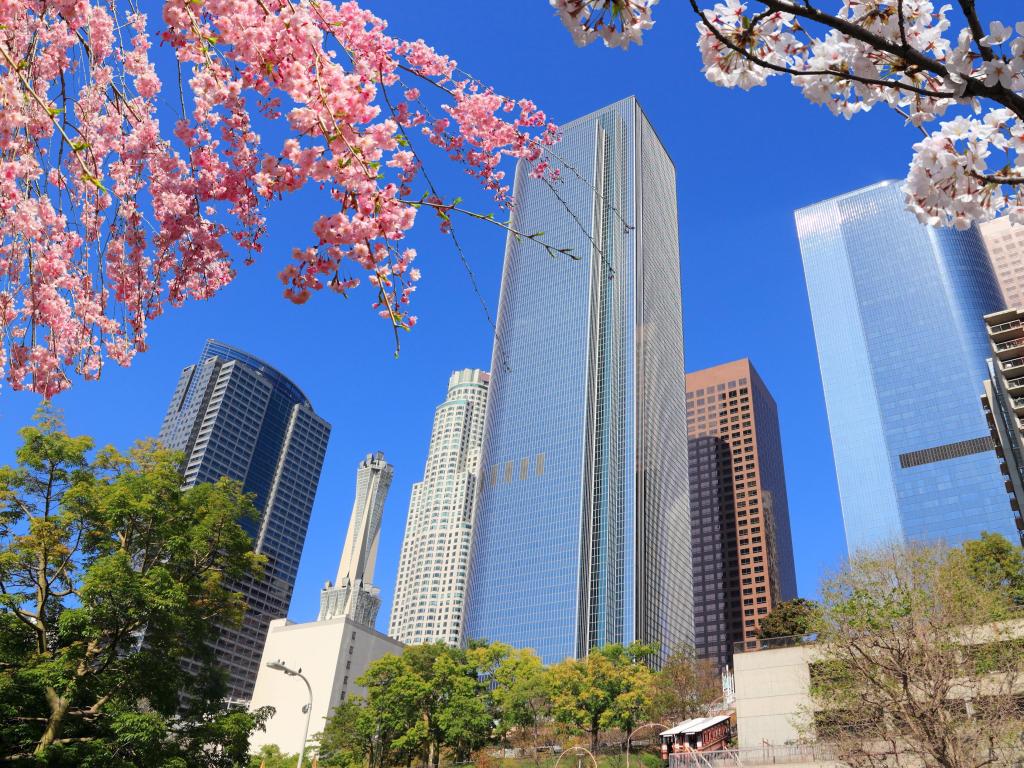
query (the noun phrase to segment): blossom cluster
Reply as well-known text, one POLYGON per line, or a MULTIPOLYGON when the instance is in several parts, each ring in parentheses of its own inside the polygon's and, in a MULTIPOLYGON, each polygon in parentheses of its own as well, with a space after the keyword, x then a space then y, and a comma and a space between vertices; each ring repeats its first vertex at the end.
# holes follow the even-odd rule
POLYGON ((1024 144, 1024 23, 1009 27, 996 20, 985 31, 978 19, 961 19, 955 34, 951 5, 938 6, 927 0, 843 0, 832 18, 793 0, 726 0, 700 13, 698 44, 707 80, 722 86, 746 89, 765 85, 770 76, 787 75, 809 100, 847 118, 881 104, 893 109, 926 135, 916 146, 905 188, 908 206, 926 224, 963 227, 1004 214, 1024 224, 1024 156, 1017 154, 1024 144), (938 123, 930 132, 925 126, 938 123))
POLYGON ((642 34, 653 26, 652 8, 659 0, 550 0, 550 4, 556 11, 578 46, 586 46, 598 39, 602 40, 606 46, 628 48, 630 44, 642 45, 642 34))
POLYGON ((498 206, 510 205, 503 160, 525 160, 543 173, 542 147, 557 140, 557 130, 532 101, 507 99, 460 71, 455 62, 421 41, 405 41, 387 35, 387 23, 355 2, 272 0, 162 0, 155 30, 147 16, 100 0, 27 0, 0 3, 0 369, 12 386, 50 396, 70 386, 72 372, 94 379, 107 358, 126 366, 146 345, 147 324, 167 307, 213 296, 234 278, 238 260, 249 262, 261 252, 267 205, 306 186, 324 191, 324 213, 315 221, 309 244, 297 246, 281 274, 287 298, 301 303, 323 287, 345 294, 365 279, 372 287, 375 308, 396 328, 411 328, 416 320, 408 308, 420 272, 412 264, 417 252, 403 243, 424 203, 440 213, 445 227, 451 207, 423 179, 417 145, 434 144, 492 194, 498 206), (171 94, 149 53, 155 41, 171 47, 181 73, 168 78, 181 92, 171 94), (262 120, 285 125, 287 136, 269 147, 257 130, 262 120), (440 95, 433 115, 420 87, 440 95), (169 112, 167 104, 180 102, 182 110, 169 112))

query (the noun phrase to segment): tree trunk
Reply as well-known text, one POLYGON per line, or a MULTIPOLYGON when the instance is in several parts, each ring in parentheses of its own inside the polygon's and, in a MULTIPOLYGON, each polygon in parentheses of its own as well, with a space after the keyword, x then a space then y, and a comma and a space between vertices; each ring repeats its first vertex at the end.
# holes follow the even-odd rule
POLYGON ((592 727, 590 733, 590 752, 595 755, 595 760, 598 746, 599 726, 596 721, 592 723, 592 727))
POLYGON ((70 699, 59 696, 52 687, 47 687, 46 696, 51 712, 47 721, 47 725, 33 753, 37 756, 41 755, 57 738, 65 716, 70 706, 70 699))

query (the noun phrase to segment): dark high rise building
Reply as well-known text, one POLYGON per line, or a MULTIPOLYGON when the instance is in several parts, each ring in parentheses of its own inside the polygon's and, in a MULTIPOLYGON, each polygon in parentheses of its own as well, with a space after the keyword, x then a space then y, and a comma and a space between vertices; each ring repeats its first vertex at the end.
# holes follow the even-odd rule
POLYGON ((517 169, 512 227, 524 232, 539 232, 579 258, 552 258, 539 244, 510 236, 506 250, 473 527, 465 635, 535 649, 546 663, 586 655, 591 648, 613 643, 659 642, 663 653, 693 641, 682 325, 675 171, 672 161, 636 100, 630 97, 565 125, 555 164, 563 173, 558 186, 533 178, 524 163, 517 169))
POLYGON ((796 582, 778 416, 774 400, 749 360, 744 359, 687 374, 687 402, 694 603, 695 646, 699 656, 716 661, 720 666, 731 665, 734 643, 755 641, 761 620, 780 602, 796 597, 796 582))
POLYGON ((255 550, 269 558, 263 577, 233 586, 243 593, 248 608, 241 628, 222 629, 215 647, 219 664, 229 672, 229 697, 247 702, 255 683, 259 662, 270 620, 286 617, 330 432, 330 425, 315 413, 308 399, 292 381, 266 363, 238 349, 209 339, 198 362, 183 369, 158 437, 166 447, 184 453, 183 473, 187 487, 228 477, 242 482, 244 490, 254 495, 260 519, 240 521, 254 541, 255 550))

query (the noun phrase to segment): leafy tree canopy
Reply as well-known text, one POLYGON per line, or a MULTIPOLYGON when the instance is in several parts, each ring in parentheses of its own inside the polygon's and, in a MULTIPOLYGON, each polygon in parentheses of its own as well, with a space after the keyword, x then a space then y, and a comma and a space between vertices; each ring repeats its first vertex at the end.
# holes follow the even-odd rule
POLYGON ((227 480, 183 490, 178 455, 146 442, 123 454, 109 447, 94 453, 91 438, 67 435, 58 413, 44 405, 32 425, 22 429, 16 465, 0 468, 0 752, 17 764, 90 768, 231 766, 246 762, 249 736, 263 716, 222 710, 223 677, 214 667, 207 643, 216 625, 238 620, 243 608, 241 598, 225 585, 256 570, 261 564, 237 519, 256 512, 238 484, 227 480), (202 671, 186 675, 180 663, 187 657, 198 661, 202 671), (182 693, 187 694, 188 710, 179 714, 182 693))
POLYGON ((768 615, 762 621, 759 628, 758 636, 763 639, 798 636, 816 632, 821 618, 821 608, 819 603, 799 597, 776 605, 768 615))

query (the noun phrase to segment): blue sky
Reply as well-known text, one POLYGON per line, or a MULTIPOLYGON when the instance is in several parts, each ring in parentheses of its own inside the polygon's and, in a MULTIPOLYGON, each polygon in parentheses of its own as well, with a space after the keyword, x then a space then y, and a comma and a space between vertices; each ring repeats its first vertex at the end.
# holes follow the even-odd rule
MULTIPOLYGON (((681 227, 681 261, 687 371, 749 356, 760 372, 779 406, 800 593, 813 596, 823 571, 837 567, 845 551, 826 416, 792 210, 882 179, 904 176, 916 135, 894 114, 883 109, 848 122, 808 103, 783 79, 750 93, 718 89, 701 76, 692 15, 684 2, 662 2, 656 9, 657 23, 641 48, 626 52, 596 47, 577 49, 544 0, 485 2, 478 0, 365 0, 365 5, 387 19, 398 37, 422 37, 505 95, 532 97, 557 122, 565 122, 632 93, 637 96, 676 163, 681 227)), ((310 217, 322 209, 323 197, 306 192, 271 209, 266 253, 215 299, 168 312, 151 327, 151 348, 127 370, 109 366, 98 383, 81 383, 58 399, 71 431, 122 447, 157 432, 180 369, 195 360, 208 336, 236 345, 270 362, 295 380, 334 427, 289 615, 296 621, 315 619, 321 583, 334 577, 352 502, 356 462, 369 451, 382 450, 397 469, 385 512, 376 576, 385 602, 377 625, 386 628, 410 489, 423 469, 434 408, 442 400, 450 371, 464 367, 490 367, 492 332, 456 253, 425 215, 411 237, 424 276, 414 300, 421 324, 403 338, 402 354, 395 360, 390 328, 369 309, 371 293, 357 289, 348 300, 324 292, 300 308, 283 299, 276 276, 293 246, 308 244, 310 217)), ((487 307, 496 308, 504 237, 497 227, 459 221, 459 234, 487 307)), ((5 388, 0 398, 0 463, 13 460, 17 428, 28 422, 39 398, 5 388)), ((472 183, 439 156, 427 154, 428 169, 447 196, 464 195, 472 183)))

